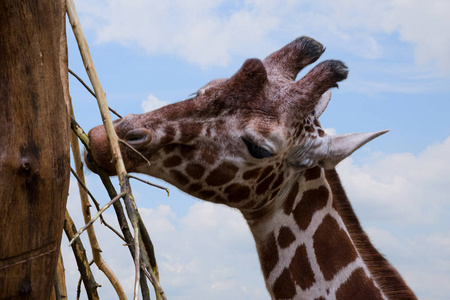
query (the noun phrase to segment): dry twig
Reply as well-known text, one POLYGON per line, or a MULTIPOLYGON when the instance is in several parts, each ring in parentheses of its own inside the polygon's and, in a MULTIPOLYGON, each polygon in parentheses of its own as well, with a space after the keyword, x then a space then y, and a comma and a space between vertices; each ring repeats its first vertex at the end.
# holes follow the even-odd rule
POLYGON ((73 243, 75 239, 79 237, 79 235, 91 226, 99 217, 103 212, 111 206, 114 202, 118 200, 125 195, 125 192, 122 192, 110 201, 96 213, 96 214, 86 225, 79 229, 77 233, 73 236, 72 240, 69 243, 69 247, 73 243))
MULTIPOLYGON (((81 154, 78 139, 76 134, 72 133, 71 136, 71 144, 75 168, 76 170, 74 173, 78 181, 78 185, 83 215, 85 224, 91 223, 90 205, 83 171, 83 165, 81 159, 81 154)), ((89 244, 90 243, 93 256, 95 263, 100 270, 104 273, 113 286, 120 300, 125 300, 126 296, 122 286, 112 270, 103 259, 101 255, 101 251, 93 226, 88 229, 89 244)), ((74 118, 74 113, 71 101, 70 102, 70 115, 74 118)))
MULTIPOLYGON (((86 255, 86 251, 83 246, 81 241, 78 237, 73 243, 72 247, 80 274, 83 280, 87 295, 89 300, 94 300, 99 299, 97 289, 99 286, 95 280, 89 265, 86 255)), ((76 228, 67 210, 66 209, 65 215, 64 230, 69 240, 74 236, 76 232, 76 228)))
MULTIPOLYGON (((95 94, 89 86, 74 72, 70 69, 68 69, 69 73, 73 76, 88 90, 90 94, 96 98, 95 94)), ((117 116, 117 117, 121 118, 123 117, 119 114, 113 109, 109 107, 108 107, 111 112, 117 116)))
MULTIPOLYGON (((126 245, 129 249, 130 253, 134 260, 134 240, 132 235, 129 229, 127 221, 124 212, 123 207, 120 201, 116 201, 113 205, 116 213, 117 219, 125 239, 126 245)), ((98 167, 94 159, 94 164, 97 168, 96 171, 103 183, 110 198, 111 199, 115 198, 118 195, 109 177, 106 172, 102 169, 98 167)), ((71 119, 71 126, 72 130, 78 137, 84 145, 87 152, 90 153, 89 140, 86 134, 73 117, 71 119)), ((145 274, 141 269, 140 283, 141 287, 141 291, 144 300, 150 300, 150 293, 145 278, 145 274)), ((150 257, 154 257, 154 252, 150 252, 150 257)))
MULTIPOLYGON (((135 278, 134 299, 138 299, 138 295, 140 276, 140 252, 145 259, 149 259, 147 251, 141 251, 139 242, 140 228, 139 223, 142 222, 132 195, 124 163, 121 154, 118 139, 113 126, 106 101, 106 97, 99 80, 90 54, 89 49, 76 12, 74 4, 72 0, 67 0, 66 5, 70 23, 77 41, 85 68, 94 90, 102 118, 105 129, 107 133, 112 155, 122 192, 125 192, 124 200, 128 216, 132 223, 135 234, 134 240, 135 254, 135 278)), ((161 299, 164 294, 159 292, 157 285, 154 285, 157 299, 161 299)), ((151 268, 157 269, 156 262, 151 268)), ((154 257, 153 252, 151 257, 154 257)))
POLYGON ((128 174, 128 177, 137 180, 154 187, 165 190, 167 194, 167 196, 170 196, 170 190, 168 188, 152 183, 148 181, 146 181, 140 178, 130 174, 128 174))
MULTIPOLYGON (((93 196, 92 194, 81 179, 71 167, 71 172, 77 180, 77 181, 91 198, 92 199, 97 210, 98 212, 100 209, 100 205, 93 196)), ((104 220, 103 215, 100 215, 101 224, 103 224, 112 231, 120 238, 124 241, 125 241, 125 239, 121 233, 117 231, 117 230, 104 220)))
POLYGON ((121 139, 119 139, 119 142, 123 144, 128 147, 137 154, 144 160, 146 161, 149 166, 151 166, 151 163, 150 162, 142 153, 135 149, 135 148, 125 141, 121 139))

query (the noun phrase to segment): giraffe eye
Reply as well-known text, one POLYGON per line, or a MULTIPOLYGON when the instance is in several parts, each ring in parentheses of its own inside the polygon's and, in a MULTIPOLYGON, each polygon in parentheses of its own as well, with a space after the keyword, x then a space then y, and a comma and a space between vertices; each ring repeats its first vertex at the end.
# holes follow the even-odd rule
POLYGON ((273 156, 273 154, 264 148, 255 144, 244 138, 242 138, 242 139, 247 147, 248 150, 251 155, 255 158, 260 159, 273 156))

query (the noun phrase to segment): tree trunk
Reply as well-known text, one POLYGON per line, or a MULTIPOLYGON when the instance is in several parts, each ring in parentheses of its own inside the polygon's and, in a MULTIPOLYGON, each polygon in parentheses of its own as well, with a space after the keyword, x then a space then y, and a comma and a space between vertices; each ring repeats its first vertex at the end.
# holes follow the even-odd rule
POLYGON ((64 214, 68 192, 70 163, 69 140, 67 50, 65 30, 65 0, 0 0, 0 6, 0 261, 0 299, 49 299, 53 291, 64 220, 64 214))

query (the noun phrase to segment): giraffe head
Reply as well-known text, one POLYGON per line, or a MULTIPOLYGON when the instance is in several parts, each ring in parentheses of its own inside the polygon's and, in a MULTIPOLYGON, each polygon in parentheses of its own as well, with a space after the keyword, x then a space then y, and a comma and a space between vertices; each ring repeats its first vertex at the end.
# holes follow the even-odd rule
MULTIPOLYGON (((231 78, 214 80, 199 90, 193 98, 140 115, 129 115, 116 121, 114 125, 118 137, 139 151, 150 161, 151 165, 129 148, 122 145, 121 149, 126 167, 129 172, 145 173, 168 181, 187 193, 204 200, 225 204, 248 212, 264 206, 277 196, 287 182, 305 170, 317 166, 332 168, 340 161, 367 142, 385 132, 328 136, 321 127, 318 118, 325 109, 331 96, 329 90, 347 77, 347 68, 341 61, 329 60, 318 64, 300 80, 295 81, 298 72, 306 66, 316 61, 325 50, 321 44, 308 37, 300 37, 269 56, 265 60, 249 59, 231 78)), ((111 174, 115 175, 104 127, 99 125, 89 132, 92 154, 96 162, 111 174)), ((92 158, 87 157, 87 166, 93 171, 92 158)))

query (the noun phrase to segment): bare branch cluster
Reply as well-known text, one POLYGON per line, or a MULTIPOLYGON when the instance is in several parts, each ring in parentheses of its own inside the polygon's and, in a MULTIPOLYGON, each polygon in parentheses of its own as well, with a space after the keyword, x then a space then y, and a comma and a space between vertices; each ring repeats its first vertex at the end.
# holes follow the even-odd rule
POLYGON ((143 299, 150 299, 150 294, 147 284, 147 278, 153 286, 155 291, 156 299, 160 300, 167 299, 159 281, 159 273, 152 242, 145 226, 141 218, 133 196, 129 178, 137 179, 155 187, 163 189, 169 194, 168 189, 128 174, 122 159, 119 143, 124 144, 128 147, 133 147, 118 139, 113 127, 109 110, 120 117, 116 112, 108 107, 105 94, 98 78, 81 25, 76 12, 73 0, 66 0, 67 14, 74 33, 87 74, 93 87, 93 91, 80 77, 70 70, 68 71, 79 80, 97 100, 103 122, 107 133, 111 151, 113 154, 115 167, 119 178, 120 192, 117 192, 105 171, 98 167, 97 171, 111 199, 102 209, 86 186, 83 169, 83 165, 78 140, 82 142, 86 150, 90 151, 89 141, 88 137, 76 121, 74 112, 71 106, 71 127, 73 132, 71 142, 75 168, 72 173, 78 181, 81 203, 85 225, 78 232, 67 210, 64 228, 77 261, 82 281, 84 285, 89 299, 98 299, 97 284, 92 274, 83 246, 79 237, 82 232, 87 231, 95 265, 104 273, 114 287, 119 299, 126 299, 123 288, 113 272, 106 264, 101 256, 101 250, 95 234, 93 223, 99 218, 103 224, 115 232, 126 244, 134 260, 135 272, 134 299, 138 299, 139 286, 140 287, 143 299), (112 205, 113 206, 122 232, 121 234, 103 220, 102 213, 112 205), (97 213, 92 217, 90 213, 90 205, 89 196, 97 207, 97 213), (126 211, 133 228, 133 235, 128 225, 127 219, 120 199, 122 198, 124 202, 126 211))

